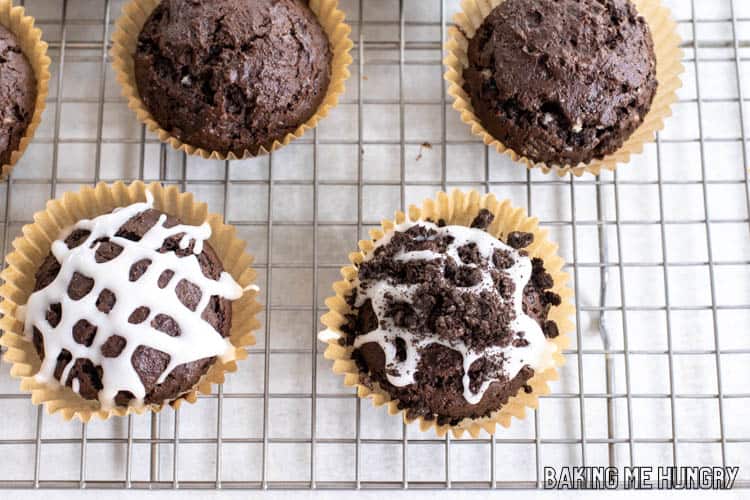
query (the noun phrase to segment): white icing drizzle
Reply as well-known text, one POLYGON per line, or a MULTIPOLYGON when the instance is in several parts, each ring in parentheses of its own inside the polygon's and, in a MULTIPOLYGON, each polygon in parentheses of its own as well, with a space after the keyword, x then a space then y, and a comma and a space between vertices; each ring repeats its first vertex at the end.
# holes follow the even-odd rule
MULTIPOLYGON (((115 235, 121 226, 131 218, 153 207, 153 196, 147 192, 147 201, 118 209, 111 213, 79 222, 65 234, 78 229, 91 231, 85 242, 70 250, 62 239, 53 242, 51 252, 61 265, 60 272, 52 283, 31 295, 26 305, 25 334, 32 339, 34 326, 41 332, 44 340, 45 357, 34 379, 47 385, 58 386, 65 383, 76 359, 87 358, 96 366, 102 366, 102 389, 97 396, 104 410, 115 407, 115 397, 119 391, 130 391, 135 397, 131 405, 142 407, 146 390, 131 363, 131 356, 139 346, 146 346, 168 354, 171 360, 156 382, 161 384, 173 369, 183 364, 215 356, 226 362, 234 359, 234 349, 228 339, 223 337, 201 316, 213 295, 236 301, 243 295, 243 289, 228 273, 223 272, 218 280, 207 278, 202 272, 198 257, 212 232, 208 223, 199 226, 179 225, 169 228, 164 227, 165 215, 136 242, 115 235), (197 286, 201 292, 201 299, 194 312, 187 308, 176 295, 175 288, 183 279, 197 286), (75 272, 94 279, 94 286, 86 296, 77 301, 70 298, 67 290, 75 272), (98 328, 90 347, 75 342, 72 334, 74 325, 82 318, 98 328), (109 262, 97 263, 94 257, 101 237, 123 248, 122 252, 109 262), (155 329, 149 324, 158 313, 168 315, 180 326, 180 336, 173 337, 155 329), (193 255, 180 258, 173 252, 159 253, 164 239, 185 233, 178 246, 184 250, 194 241, 193 255), (127 343, 118 357, 104 358, 100 348, 113 334, 123 337, 127 343), (98 311, 96 303, 101 291, 109 289, 116 297, 115 305, 108 314, 98 311), (131 265, 145 259, 152 261, 145 272, 135 283, 128 280, 131 265), (70 351, 73 359, 66 365, 59 382, 54 376, 57 359, 63 349, 70 351), (44 317, 50 306, 59 303, 62 307, 62 318, 54 329, 44 317), (133 311, 143 306, 148 307, 150 311, 147 319, 138 325, 127 322, 133 311), (158 288, 158 279, 166 269, 175 273, 165 288, 158 288)), ((73 390, 78 392, 81 383, 77 378, 72 381, 73 390)))
MULTIPOLYGON (((526 365, 536 370, 543 370, 553 365, 552 355, 557 349, 554 343, 547 341, 538 323, 522 311, 522 293, 531 276, 532 270, 531 259, 482 230, 463 226, 452 226, 440 227, 428 222, 407 222, 397 226, 376 244, 375 248, 387 245, 395 232, 403 232, 418 224, 435 231, 440 235, 447 234, 453 236, 454 240, 447 248, 445 254, 437 253, 429 250, 397 253, 393 258, 403 261, 441 261, 444 267, 446 257, 452 257, 456 263, 462 263, 457 250, 465 244, 475 243, 481 255, 491 262, 494 251, 500 249, 510 252, 514 259, 514 265, 505 271, 515 284, 512 300, 515 317, 509 325, 514 332, 524 332, 524 338, 529 343, 526 347, 496 346, 478 351, 470 348, 461 340, 449 341, 436 337, 418 337, 407 330, 396 326, 386 313, 388 303, 386 295, 398 302, 412 302, 413 296, 419 285, 393 284, 385 280, 369 282, 364 290, 359 280, 354 281, 358 291, 355 307, 360 307, 369 299, 378 318, 379 328, 355 339, 354 347, 359 347, 367 343, 376 342, 385 352, 386 372, 389 382, 395 386, 402 387, 415 382, 414 376, 420 360, 420 350, 431 344, 439 344, 459 352, 463 359, 463 397, 471 404, 477 404, 482 398, 489 385, 505 376, 510 380, 526 365), (501 359, 503 372, 494 377, 484 381, 476 393, 471 391, 469 369, 474 362, 483 357, 501 359), (404 361, 397 360, 396 338, 401 338, 407 347, 404 361)), ((488 271, 482 271, 482 280, 475 286, 461 288, 462 292, 478 293, 484 290, 492 290, 500 296, 488 271)), ((321 332, 321 338, 326 339, 332 338, 332 332, 321 332)), ((365 261, 371 260, 374 255, 374 250, 365 257, 365 261)), ((472 267, 479 267, 474 264, 463 264, 472 267)))

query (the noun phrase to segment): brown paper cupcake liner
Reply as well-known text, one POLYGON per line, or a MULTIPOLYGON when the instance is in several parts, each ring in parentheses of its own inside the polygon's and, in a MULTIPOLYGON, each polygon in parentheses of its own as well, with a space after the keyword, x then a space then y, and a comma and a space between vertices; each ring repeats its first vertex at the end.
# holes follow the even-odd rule
POLYGON ((86 423, 94 416, 105 419, 113 415, 122 416, 147 410, 160 412, 166 404, 124 408, 118 407, 110 411, 101 409, 98 401, 86 400, 69 388, 51 388, 36 381, 33 376, 39 370, 40 360, 32 343, 24 334, 23 308, 34 288, 36 272, 50 250, 51 245, 64 229, 82 219, 95 217, 109 212, 116 208, 144 201, 146 190, 154 195, 154 207, 181 219, 184 223, 196 225, 208 222, 213 230, 209 242, 219 257, 226 271, 246 290, 241 298, 232 302, 233 319, 229 339, 235 348, 233 360, 217 360, 191 391, 170 404, 177 409, 183 401, 196 402, 199 393, 210 394, 212 384, 223 384, 225 373, 237 370, 236 361, 247 358, 245 347, 255 343, 254 332, 261 326, 255 315, 263 308, 257 301, 258 290, 252 286, 257 275, 251 267, 253 258, 244 251, 246 243, 236 237, 236 228, 223 223, 220 215, 208 213, 206 204, 196 202, 191 193, 180 193, 175 186, 165 187, 157 183, 146 185, 139 181, 129 185, 119 182, 110 185, 101 183, 94 188, 85 187, 77 193, 66 193, 60 198, 48 202, 46 209, 35 214, 34 223, 22 227, 23 236, 13 242, 14 251, 6 257, 8 266, 0 276, 4 283, 0 288, 0 313, 4 314, 0 322, 0 345, 8 349, 3 358, 12 364, 11 375, 21 380, 21 390, 30 392, 33 404, 44 404, 50 413, 60 412, 65 420, 77 418, 86 423))
POLYGON ((350 36, 351 28, 344 21, 345 15, 338 7, 338 0, 309 0, 309 7, 317 17, 329 39, 332 53, 331 77, 325 98, 314 115, 293 132, 288 134, 281 140, 275 140, 269 149, 261 147, 256 151, 245 150, 244 154, 238 157, 233 151, 227 154, 217 151, 211 151, 186 144, 159 125, 141 99, 135 78, 133 55, 136 49, 138 36, 148 17, 161 0, 132 0, 123 7, 122 14, 116 24, 111 52, 114 68, 124 96, 128 99, 128 107, 135 112, 139 120, 163 142, 180 151, 206 159, 233 160, 262 155, 277 150, 304 135, 306 131, 313 129, 338 103, 339 97, 345 92, 345 82, 351 76, 348 68, 352 61, 350 51, 353 46, 350 36))
POLYGON ((468 40, 472 38, 487 15, 505 0, 461 0, 462 11, 454 16, 455 27, 449 29, 449 40, 447 44, 447 54, 444 63, 448 68, 444 76, 449 84, 448 94, 454 98, 453 108, 460 113, 462 121, 470 126, 472 134, 482 138, 484 144, 495 148, 497 152, 507 154, 513 160, 523 163, 529 169, 538 167, 545 173, 555 171, 560 177, 570 172, 577 176, 587 172, 598 175, 602 169, 613 170, 620 164, 628 163, 631 156, 642 152, 645 144, 653 141, 656 133, 664 127, 664 122, 671 114, 671 107, 677 100, 677 90, 682 86, 680 75, 684 69, 681 63, 682 51, 679 47, 681 41, 668 8, 662 6, 658 0, 632 0, 638 11, 645 19, 651 31, 656 59, 656 75, 658 87, 649 111, 641 124, 617 151, 601 159, 596 159, 586 164, 570 165, 559 165, 538 163, 510 149, 488 132, 475 114, 470 98, 463 88, 464 83, 463 72, 468 65, 468 40))
POLYGON ((42 40, 42 31, 34 26, 34 18, 26 15, 23 7, 18 6, 14 7, 11 0, 0 0, 0 23, 16 36, 22 51, 32 67, 37 81, 37 94, 33 116, 20 142, 17 150, 12 153, 8 164, 0 166, 0 179, 4 178, 10 174, 14 167, 25 151, 32 139, 41 121, 42 115, 46 105, 50 75, 49 68, 51 61, 47 54, 48 44, 42 40))
MULTIPOLYGON (((498 201, 493 194, 482 195, 475 191, 464 192, 456 190, 449 194, 440 191, 434 199, 426 199, 420 207, 410 206, 408 220, 412 221, 444 219, 447 224, 469 226, 481 208, 487 209, 496 216, 486 232, 504 241, 512 230, 534 233, 534 241, 527 249, 530 255, 544 260, 545 268, 552 276, 554 281, 553 291, 562 297, 561 306, 550 308, 549 319, 556 321, 560 333, 558 337, 547 340, 557 346, 557 351, 553 356, 553 367, 535 374, 527 383, 533 388, 531 393, 520 392, 509 399, 505 405, 488 417, 463 420, 456 425, 438 425, 436 419, 427 420, 422 417, 417 418, 421 432, 434 428, 438 436, 443 436, 450 430, 455 437, 460 437, 466 432, 476 438, 483 428, 488 434, 494 434, 497 424, 508 428, 512 418, 525 419, 525 408, 537 408, 539 395, 550 393, 548 383, 558 379, 557 368, 565 363, 561 353, 569 344, 568 335, 574 328, 571 318, 575 311, 571 301, 574 292, 567 287, 568 275, 562 271, 564 260, 556 254, 558 246, 547 239, 548 231, 539 228, 537 219, 528 217, 523 209, 512 207, 510 201, 498 201)), ((375 243, 397 225, 407 221, 407 215, 397 211, 394 221, 387 220, 382 222, 382 229, 374 229, 370 231, 371 240, 359 241, 359 251, 349 254, 350 265, 341 269, 343 280, 333 284, 336 295, 325 300, 329 311, 320 319, 327 328, 325 340, 328 344, 324 357, 333 361, 333 371, 344 376, 345 386, 356 387, 359 398, 370 398, 376 407, 385 405, 390 415, 401 413, 405 423, 412 423, 405 410, 398 409, 399 402, 377 385, 370 387, 361 384, 360 372, 352 357, 353 347, 340 345, 337 336, 344 337, 341 327, 347 322, 346 316, 352 312, 346 300, 355 287, 354 283, 358 273, 357 267, 374 247, 375 243)))

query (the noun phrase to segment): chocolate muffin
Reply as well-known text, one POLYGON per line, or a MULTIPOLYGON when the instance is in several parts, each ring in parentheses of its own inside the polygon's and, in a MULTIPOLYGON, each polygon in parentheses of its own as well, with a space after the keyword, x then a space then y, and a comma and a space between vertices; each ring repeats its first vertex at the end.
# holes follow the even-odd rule
POLYGON ((134 58, 135 79, 142 100, 160 126, 185 143, 211 151, 242 156, 248 151, 255 155, 261 146, 269 149, 275 140, 281 140, 313 116, 324 98, 328 87, 332 54, 326 34, 306 2, 299 0, 218 0, 209 2, 192 0, 163 0, 152 12, 140 33, 134 58))
POLYGON ((242 289, 224 270, 221 262, 207 241, 211 226, 185 226, 173 217, 153 209, 150 202, 132 205, 92 220, 80 221, 64 239, 56 241, 37 273, 34 291, 28 300, 25 328, 42 362, 35 380, 51 386, 68 386, 86 400, 99 400, 102 409, 160 404, 173 401, 193 389, 215 360, 235 350, 228 339, 232 321, 232 301, 242 296, 242 289))
POLYGON ((376 384, 398 402, 409 418, 437 419, 438 424, 456 425, 465 418, 482 418, 499 409, 520 390, 532 392, 528 382, 536 371, 550 367, 555 346, 546 340, 559 336, 557 324, 547 318, 550 308, 561 303, 561 297, 550 290, 554 284, 541 259, 530 258, 524 248, 533 242, 533 233, 509 233, 506 244, 484 231, 494 219, 490 211, 482 210, 470 227, 445 225, 442 221, 407 223, 397 226, 394 232, 377 242, 375 248, 358 267, 358 283, 348 300, 353 312, 342 329, 346 335, 339 342, 354 348, 352 356, 360 369, 360 382, 371 388, 376 384))
POLYGON ((649 110, 657 88, 655 54, 649 27, 629 0, 506 0, 491 11, 468 44, 468 66, 464 72, 464 89, 470 97, 476 114, 487 131, 509 148, 533 161, 554 165, 575 165, 604 157, 618 150, 643 121, 649 110))
POLYGON ((37 91, 37 83, 33 69, 20 47, 16 36, 0 24, 0 118, 2 125, 0 129, 0 166, 8 164, 13 152, 19 149, 19 145, 34 114, 37 91))

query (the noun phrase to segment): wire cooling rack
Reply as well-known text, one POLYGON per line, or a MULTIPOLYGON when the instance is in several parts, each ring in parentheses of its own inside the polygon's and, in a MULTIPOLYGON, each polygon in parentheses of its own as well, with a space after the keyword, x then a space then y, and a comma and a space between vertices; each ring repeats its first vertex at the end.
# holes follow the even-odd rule
POLYGON ((540 488, 544 465, 740 465, 738 487, 750 487, 750 334, 750 195, 745 98, 750 91, 750 5, 744 0, 669 0, 684 40, 686 74, 675 114, 658 140, 619 172, 573 179, 528 172, 473 139, 446 100, 441 63, 446 25, 458 8, 457 1, 341 0, 355 40, 353 72, 344 101, 318 129, 269 157, 234 162, 202 161, 169 151, 139 125, 121 97, 109 64, 108 42, 123 1, 26 0, 25 5, 43 29, 54 61, 49 103, 42 127, 12 177, 0 186, 0 247, 5 255, 21 227, 50 198, 89 183, 138 178, 176 184, 195 193, 239 229, 255 256, 265 300, 264 327, 250 356, 216 393, 178 411, 81 425, 46 415, 19 392, 6 367, 0 373, 0 488, 540 488), (535 214, 560 244, 576 293, 576 331, 560 380, 536 410, 493 437, 454 440, 421 433, 358 398, 333 375, 316 339, 323 302, 356 240, 394 211, 452 186, 494 192, 535 214))

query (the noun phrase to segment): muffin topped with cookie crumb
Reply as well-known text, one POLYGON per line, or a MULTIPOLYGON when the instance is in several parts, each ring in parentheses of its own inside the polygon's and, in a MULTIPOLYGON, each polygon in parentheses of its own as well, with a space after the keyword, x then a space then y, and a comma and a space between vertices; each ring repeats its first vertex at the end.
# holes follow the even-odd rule
POLYGON ((507 147, 537 163, 562 166, 584 164, 616 152, 641 124, 649 110, 657 89, 656 60, 650 29, 630 0, 505 0, 491 11, 469 42, 468 65, 464 71, 464 88, 484 128, 507 147))
POLYGON ((501 241, 485 231, 495 217, 487 210, 481 210, 469 227, 445 224, 443 220, 404 222, 375 243, 375 247, 358 266, 354 287, 347 299, 351 311, 339 344, 353 348, 352 357, 359 368, 361 383, 370 387, 378 386, 396 400, 409 418, 437 419, 438 424, 455 425, 465 418, 482 418, 499 409, 519 391, 531 392, 528 382, 537 370, 543 371, 552 366, 556 346, 547 340, 559 336, 557 323, 548 319, 549 308, 561 304, 561 297, 551 290, 554 284, 541 259, 530 257, 524 248, 531 244, 534 237, 532 233, 512 232, 501 241))

